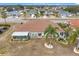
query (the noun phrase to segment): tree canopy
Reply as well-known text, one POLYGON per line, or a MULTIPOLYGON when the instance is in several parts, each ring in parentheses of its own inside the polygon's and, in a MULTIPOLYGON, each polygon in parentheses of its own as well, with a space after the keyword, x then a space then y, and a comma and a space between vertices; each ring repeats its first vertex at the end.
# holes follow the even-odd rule
POLYGON ((52 36, 52 34, 55 38, 56 30, 54 27, 51 26, 53 25, 49 25, 44 32, 44 34, 46 37, 47 39, 49 35, 52 36))
POLYGON ((6 17, 7 19, 7 13, 4 11, 1 12, 1 17, 5 19, 6 17))
POLYGON ((79 12, 79 6, 69 6, 71 7, 67 7, 63 10, 74 13, 79 12))

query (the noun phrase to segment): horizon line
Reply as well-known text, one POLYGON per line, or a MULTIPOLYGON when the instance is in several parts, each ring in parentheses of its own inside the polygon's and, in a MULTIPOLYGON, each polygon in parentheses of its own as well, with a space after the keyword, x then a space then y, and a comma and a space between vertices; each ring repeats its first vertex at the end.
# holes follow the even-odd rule
POLYGON ((50 5, 48 6, 55 5, 65 5, 63 6, 68 5, 79 5, 79 4, 73 3, 0 3, 0 5, 6 6, 7 5, 39 5, 37 6, 42 5, 50 5))

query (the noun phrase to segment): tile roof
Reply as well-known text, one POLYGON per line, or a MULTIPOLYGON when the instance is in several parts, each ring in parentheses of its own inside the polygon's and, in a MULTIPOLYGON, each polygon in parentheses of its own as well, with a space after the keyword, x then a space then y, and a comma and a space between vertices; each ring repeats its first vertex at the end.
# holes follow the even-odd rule
POLYGON ((62 31, 64 30, 60 28, 57 24, 52 21, 48 20, 30 20, 32 21, 28 21, 28 22, 24 24, 20 24, 16 25, 14 29, 16 30, 14 31, 22 31, 20 32, 24 31, 22 32, 26 31, 37 32, 43 32, 48 26, 49 25, 51 24, 53 27, 58 27, 58 30, 56 31, 62 31))
POLYGON ((70 20, 69 22, 71 26, 76 28, 79 27, 79 19, 74 19, 76 20, 70 20))

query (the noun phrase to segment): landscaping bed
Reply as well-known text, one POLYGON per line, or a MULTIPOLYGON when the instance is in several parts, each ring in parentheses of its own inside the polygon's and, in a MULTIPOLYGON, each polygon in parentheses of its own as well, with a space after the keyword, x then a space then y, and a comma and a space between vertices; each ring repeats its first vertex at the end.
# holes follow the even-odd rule
POLYGON ((9 24, 0 24, 0 34, 1 34, 8 30, 10 26, 9 24))
POLYGON ((10 24, 0 24, 0 28, 2 26, 10 27, 10 24))
POLYGON ((59 44, 67 45, 68 43, 68 41, 66 40, 61 40, 57 42, 61 43, 59 44))

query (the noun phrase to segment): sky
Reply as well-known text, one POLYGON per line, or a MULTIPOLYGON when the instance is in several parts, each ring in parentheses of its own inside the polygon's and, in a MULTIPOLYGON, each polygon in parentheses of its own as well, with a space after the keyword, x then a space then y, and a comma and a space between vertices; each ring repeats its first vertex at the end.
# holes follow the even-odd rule
POLYGON ((79 4, 79 0, 0 0, 0 3, 75 3, 79 4))

